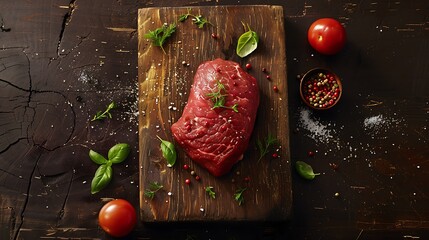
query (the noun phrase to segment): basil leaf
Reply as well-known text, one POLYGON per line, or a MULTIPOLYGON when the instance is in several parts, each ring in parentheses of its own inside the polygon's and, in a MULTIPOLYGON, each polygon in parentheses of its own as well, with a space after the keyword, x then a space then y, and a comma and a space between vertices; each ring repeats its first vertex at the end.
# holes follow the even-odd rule
POLYGON ((130 152, 130 147, 128 144, 124 143, 120 143, 113 146, 113 147, 109 149, 108 154, 108 159, 113 163, 119 163, 125 160, 129 154, 130 152))
POLYGON ((257 46, 258 46, 259 38, 256 32, 252 31, 248 26, 249 30, 248 31, 244 33, 239 37, 237 45, 236 52, 239 57, 243 58, 247 56, 255 50, 256 50, 257 46))
POLYGON ((104 165, 100 165, 96 172, 91 184, 91 193, 94 194, 98 192, 107 186, 110 182, 112 178, 112 173, 113 171, 111 166, 109 165, 111 164, 102 164, 104 165))
POLYGON ((158 138, 161 142, 161 149, 163 156, 167 161, 167 167, 173 167, 176 161, 177 155, 174 145, 170 142, 162 139, 158 136, 157 136, 158 138))
POLYGON ((107 163, 107 160, 100 154, 92 150, 89 151, 89 156, 91 160, 95 163, 100 165, 103 164, 107 163))
POLYGON ((295 167, 300 176, 308 180, 312 180, 313 179, 318 175, 320 175, 320 173, 314 173, 312 167, 308 164, 302 161, 297 161, 295 165, 295 167))

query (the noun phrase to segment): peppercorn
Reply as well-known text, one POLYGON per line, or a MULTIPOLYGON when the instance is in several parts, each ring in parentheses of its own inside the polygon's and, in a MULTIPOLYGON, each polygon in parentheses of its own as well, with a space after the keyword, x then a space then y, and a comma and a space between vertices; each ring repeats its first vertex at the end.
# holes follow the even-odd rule
POLYGON ((253 66, 249 63, 248 63, 245 65, 246 69, 250 70, 252 67, 253 66))
POLYGON ((278 92, 279 90, 277 86, 276 85, 274 86, 273 87, 274 92, 278 92))
POLYGON ((185 179, 185 183, 186 185, 190 185, 191 182, 190 179, 185 179))

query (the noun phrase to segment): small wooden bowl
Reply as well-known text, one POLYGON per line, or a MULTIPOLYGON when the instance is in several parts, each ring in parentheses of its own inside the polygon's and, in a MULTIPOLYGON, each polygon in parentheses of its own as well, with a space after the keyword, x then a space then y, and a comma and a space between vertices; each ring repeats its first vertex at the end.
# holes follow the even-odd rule
POLYGON ((300 84, 300 95, 305 104, 314 109, 319 110, 326 110, 331 108, 336 105, 339 101, 342 95, 343 90, 341 81, 339 77, 334 73, 328 69, 320 68, 314 68, 305 73, 301 79, 300 84))

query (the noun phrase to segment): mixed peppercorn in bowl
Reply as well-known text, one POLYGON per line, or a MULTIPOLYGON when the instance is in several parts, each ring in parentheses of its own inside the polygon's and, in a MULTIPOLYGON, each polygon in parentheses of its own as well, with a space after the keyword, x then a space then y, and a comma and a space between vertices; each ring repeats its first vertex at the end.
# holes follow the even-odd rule
POLYGON ((336 105, 339 101, 341 97, 342 93, 342 86, 340 78, 336 74, 331 71, 327 69, 321 68, 315 68, 310 70, 301 78, 300 87, 300 95, 303 101, 310 107, 314 109, 320 110, 324 110, 329 109, 336 105))

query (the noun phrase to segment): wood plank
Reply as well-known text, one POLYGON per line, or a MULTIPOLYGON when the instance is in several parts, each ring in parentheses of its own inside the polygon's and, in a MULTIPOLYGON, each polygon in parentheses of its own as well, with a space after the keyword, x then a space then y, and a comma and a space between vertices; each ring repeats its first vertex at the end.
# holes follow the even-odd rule
POLYGON ((163 24, 177 22, 179 15, 187 13, 187 8, 140 8, 138 18, 139 46, 138 62, 139 66, 139 126, 140 194, 141 219, 146 222, 203 221, 280 221, 288 219, 291 209, 292 196, 291 185, 289 145, 289 123, 287 93, 286 58, 283 9, 279 6, 215 6, 213 7, 192 7, 192 13, 205 17, 213 24, 200 29, 190 19, 178 24, 177 30, 165 45, 165 54, 143 37, 144 34, 159 27, 163 24), (178 120, 186 103, 196 68, 201 63, 218 57, 238 62, 244 69, 245 63, 251 63, 253 67, 249 72, 257 79, 260 87, 261 101, 252 138, 243 160, 237 164, 228 175, 218 178, 214 177, 194 163, 178 148, 178 159, 174 168, 168 168, 160 150, 158 136, 173 142, 170 125, 178 120), (244 31, 242 22, 247 24, 260 35, 258 50, 242 60, 235 53, 237 39, 244 31), (265 139, 270 132, 279 140, 278 153, 281 157, 273 159, 270 153, 258 162, 259 154, 256 146, 258 138, 265 139), (157 181, 164 186, 152 199, 145 198, 143 193, 149 183, 157 181), (243 195, 246 201, 240 206, 232 197, 238 188, 247 188, 243 195), (202 178, 198 182, 191 176, 190 171, 182 168, 182 164, 187 164, 202 178), (213 186, 217 199, 211 199, 205 191, 205 186, 213 186), (272 80, 267 80, 262 68, 266 68, 272 80), (190 187, 183 182, 188 178, 192 180, 190 187), (218 40, 211 37, 212 32, 218 35, 218 40), (272 91, 274 86, 278 86, 279 92, 272 91))

